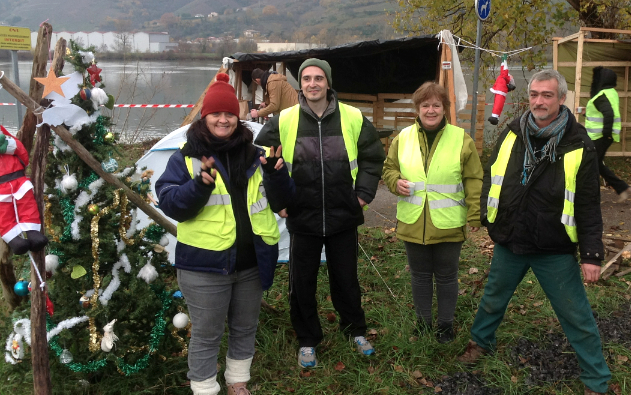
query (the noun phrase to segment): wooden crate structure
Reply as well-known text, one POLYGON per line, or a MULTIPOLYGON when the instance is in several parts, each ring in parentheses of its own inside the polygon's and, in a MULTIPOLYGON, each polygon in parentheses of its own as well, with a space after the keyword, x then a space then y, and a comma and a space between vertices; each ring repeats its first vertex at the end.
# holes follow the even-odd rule
POLYGON ((629 76, 631 64, 631 42, 618 40, 588 38, 589 32, 603 32, 616 34, 631 39, 631 30, 623 30, 581 27, 579 32, 563 38, 553 37, 553 68, 561 73, 567 80, 569 90, 567 104, 582 125, 585 121, 584 108, 590 98, 590 88, 592 80, 592 67, 602 66, 613 70, 618 76, 617 89, 620 99, 622 126, 620 143, 614 143, 607 152, 607 156, 631 156, 631 109, 629 105, 629 98, 631 94, 629 83, 629 76))

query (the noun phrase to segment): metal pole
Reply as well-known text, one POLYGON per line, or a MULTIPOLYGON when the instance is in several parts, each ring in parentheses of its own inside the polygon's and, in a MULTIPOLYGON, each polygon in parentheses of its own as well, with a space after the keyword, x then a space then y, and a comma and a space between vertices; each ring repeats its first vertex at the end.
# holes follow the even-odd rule
MULTIPOLYGON (((20 84, 19 79, 18 60, 17 51, 12 49, 11 53, 12 63, 14 78, 14 82, 18 87, 20 84)), ((16 101, 17 115, 18 119, 17 126, 17 130, 21 130, 23 118, 23 112, 22 105, 16 98, 15 101, 16 101)))
POLYGON ((475 135, 477 119, 477 101, 478 77, 480 65, 480 51, 479 49, 481 40, 482 32, 482 24, 480 19, 478 17, 477 24, 477 36, 476 41, 475 60, 475 64, 473 77, 474 77, 473 83, 472 102, 471 125, 470 136, 475 142, 475 135))

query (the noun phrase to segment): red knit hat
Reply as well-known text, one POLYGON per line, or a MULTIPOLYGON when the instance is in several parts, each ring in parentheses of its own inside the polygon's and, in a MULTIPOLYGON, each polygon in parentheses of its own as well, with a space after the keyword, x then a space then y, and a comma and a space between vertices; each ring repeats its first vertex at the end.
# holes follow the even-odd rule
POLYGON ((235 90, 229 83, 229 76, 224 73, 219 73, 215 76, 216 80, 208 89, 203 101, 201 112, 201 118, 203 118, 210 113, 221 112, 229 112, 239 117, 240 109, 239 102, 236 96, 235 90))

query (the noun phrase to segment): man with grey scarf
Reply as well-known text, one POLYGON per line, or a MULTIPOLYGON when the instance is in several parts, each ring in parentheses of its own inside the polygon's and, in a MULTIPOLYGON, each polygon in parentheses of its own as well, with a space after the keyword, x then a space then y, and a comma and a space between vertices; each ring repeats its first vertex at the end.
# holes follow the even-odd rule
POLYGON ((496 331, 502 320, 511 297, 530 268, 548 298, 570 343, 576 352, 586 395, 606 393, 611 374, 603 356, 600 336, 583 284, 598 281, 600 274, 600 265, 604 256, 597 157, 594 146, 584 127, 578 123, 568 108, 563 105, 567 92, 567 82, 556 70, 544 70, 533 75, 528 85, 530 109, 509 124, 500 136, 485 170, 481 200, 481 218, 495 244, 490 274, 471 331, 472 340, 458 360, 464 363, 472 363, 496 348, 496 331), (576 258, 577 246, 580 251, 580 269, 576 258))

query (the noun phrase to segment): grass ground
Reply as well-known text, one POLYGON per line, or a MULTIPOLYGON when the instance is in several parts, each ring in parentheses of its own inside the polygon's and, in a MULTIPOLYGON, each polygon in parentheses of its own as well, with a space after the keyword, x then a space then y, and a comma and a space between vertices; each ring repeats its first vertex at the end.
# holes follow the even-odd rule
MULTIPOLYGON (((558 321, 536 279, 531 273, 527 275, 512 299, 503 322, 498 331, 498 348, 496 353, 485 357, 474 367, 463 366, 456 359, 468 342, 470 329, 485 283, 484 271, 489 269, 491 242, 482 230, 463 245, 460 268, 460 293, 456 315, 457 340, 448 344, 439 344, 432 333, 417 337, 414 331, 415 320, 404 246, 389 229, 375 228, 360 228, 360 253, 358 269, 369 330, 368 337, 376 348, 376 356, 365 357, 356 352, 354 346, 339 331, 338 320, 329 295, 326 267, 321 267, 318 292, 319 310, 325 338, 317 350, 319 366, 312 370, 301 370, 297 364, 297 343, 289 320, 288 289, 288 271, 285 265, 278 267, 274 286, 263 296, 272 309, 262 309, 250 385, 251 393, 268 395, 281 394, 428 394, 440 392, 454 394, 583 394, 583 386, 572 369, 541 382, 533 376, 536 366, 550 365, 567 357, 573 362, 572 350, 551 339, 563 337, 558 321), (531 365, 519 359, 525 343, 550 350, 546 361, 532 361, 531 365)), ((54 394, 188 394, 185 357, 177 362, 169 367, 160 365, 131 377, 118 376, 106 377, 74 374, 56 361, 50 363, 54 394)), ((631 275, 609 279, 587 287, 588 297, 600 321, 608 325, 602 327, 604 352, 613 375, 613 394, 631 394, 631 332, 616 337, 614 323, 631 322, 629 311, 631 275)), ((0 394, 32 394, 32 378, 26 361, 15 368, 0 362, 0 394)), ((4 313, 0 329, 3 338, 7 335, 10 318, 4 313)), ((224 342, 220 356, 220 379, 222 383, 226 347, 224 342)))

